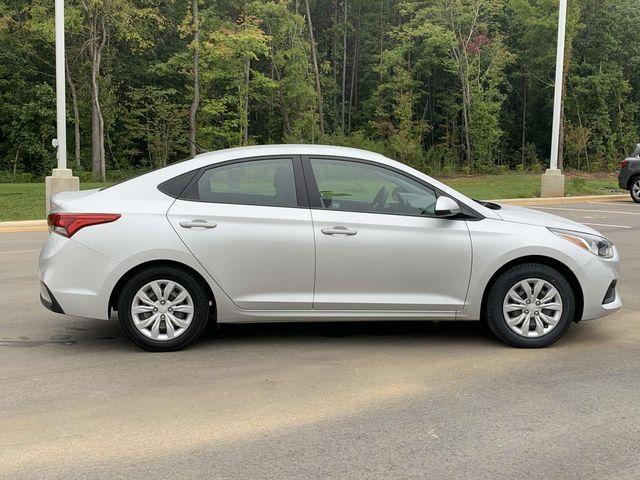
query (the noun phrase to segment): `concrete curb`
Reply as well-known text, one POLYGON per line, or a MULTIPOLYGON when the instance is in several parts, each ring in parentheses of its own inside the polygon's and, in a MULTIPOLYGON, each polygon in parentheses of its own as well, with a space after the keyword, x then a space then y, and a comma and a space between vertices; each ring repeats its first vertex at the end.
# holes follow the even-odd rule
MULTIPOLYGON (((629 204, 634 205, 628 194, 614 194, 612 195, 599 195, 585 196, 563 197, 539 198, 528 198, 508 199, 490 200, 497 203, 501 203, 510 205, 529 206, 581 203, 592 201, 622 201, 629 200, 629 204)), ((26 221, 14 221, 0 222, 0 233, 40 231, 46 231, 48 228, 46 220, 30 220, 26 221)))
POLYGON ((0 233, 22 232, 37 231, 44 231, 48 230, 47 220, 28 220, 26 221, 12 221, 0 222, 0 233))
POLYGON ((593 201, 623 201, 628 200, 631 206, 633 203, 630 198, 629 194, 612 194, 610 195, 596 195, 584 196, 562 197, 532 198, 505 199, 495 200, 489 200, 498 203, 512 205, 531 206, 546 205, 583 203, 593 201))

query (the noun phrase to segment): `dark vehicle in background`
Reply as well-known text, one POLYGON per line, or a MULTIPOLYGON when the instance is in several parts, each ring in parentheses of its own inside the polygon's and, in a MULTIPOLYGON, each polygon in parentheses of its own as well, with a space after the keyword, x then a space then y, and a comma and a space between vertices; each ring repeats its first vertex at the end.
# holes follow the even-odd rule
POLYGON ((631 155, 621 162, 621 167, 618 178, 620 188, 630 191, 631 198, 637 203, 640 203, 640 144, 637 144, 635 149, 631 155))

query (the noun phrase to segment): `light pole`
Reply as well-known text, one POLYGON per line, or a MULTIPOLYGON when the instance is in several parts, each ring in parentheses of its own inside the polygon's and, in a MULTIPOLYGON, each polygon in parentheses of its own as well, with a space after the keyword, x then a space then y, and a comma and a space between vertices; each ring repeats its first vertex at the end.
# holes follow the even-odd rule
POLYGON ((53 194, 63 191, 74 191, 79 189, 79 177, 73 177, 71 169, 67 169, 66 126, 66 104, 65 81, 65 58, 64 29, 64 0, 55 0, 55 49, 56 71, 56 102, 57 138, 52 141, 57 153, 57 168, 54 168, 51 176, 46 177, 45 182, 46 203, 45 208, 47 215, 50 210, 50 199, 53 194))
POLYGON ((555 78, 552 135, 550 162, 550 168, 542 175, 541 194, 542 197, 557 197, 564 196, 564 176, 558 168, 558 164, 560 133, 562 112, 562 102, 564 62, 566 28, 567 0, 560 0, 559 12, 555 78))
POLYGON ((56 109, 57 131, 56 145, 57 149, 57 169, 67 169, 66 160, 67 155, 66 142, 66 103, 65 80, 65 43, 64 20, 64 0, 55 0, 55 44, 56 78, 56 109))

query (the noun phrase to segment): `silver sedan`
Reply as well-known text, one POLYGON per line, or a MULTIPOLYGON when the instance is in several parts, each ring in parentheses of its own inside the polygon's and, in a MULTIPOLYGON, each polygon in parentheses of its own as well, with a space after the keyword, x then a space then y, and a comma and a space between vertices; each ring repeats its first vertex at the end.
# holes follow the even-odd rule
POLYGON ((419 171, 374 153, 350 148, 310 145, 272 145, 232 149, 203 154, 105 189, 63 193, 54 196, 49 221, 51 233, 39 257, 42 304, 59 313, 108 320, 115 309, 124 330, 137 345, 150 350, 176 350, 198 339, 208 322, 259 322, 381 320, 485 320, 500 340, 518 347, 545 347, 558 340, 572 323, 602 317, 622 306, 616 287, 619 259, 615 245, 590 227, 537 211, 472 200, 419 171))

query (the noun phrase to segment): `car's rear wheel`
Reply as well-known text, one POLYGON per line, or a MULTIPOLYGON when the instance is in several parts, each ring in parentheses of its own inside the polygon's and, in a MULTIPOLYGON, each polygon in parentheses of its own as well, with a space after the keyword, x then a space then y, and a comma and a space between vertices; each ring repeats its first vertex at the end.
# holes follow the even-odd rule
POLYGON ((638 176, 633 179, 632 180, 630 184, 630 189, 629 189, 632 200, 637 203, 640 203, 640 176, 638 176))
POLYGON ((514 347, 533 348, 545 347, 554 343, 566 332, 573 318, 575 310, 575 299, 572 289, 565 277, 555 269, 543 264, 528 263, 516 266, 501 274, 492 285, 486 301, 486 317, 488 325, 497 337, 504 342, 514 347))
POLYGON ((209 299, 206 291, 198 280, 187 272, 177 268, 159 266, 145 270, 133 276, 122 288, 118 304, 118 312, 120 323, 127 334, 138 346, 151 351, 170 351, 180 349, 195 341, 202 333, 206 325, 209 314, 209 299))

